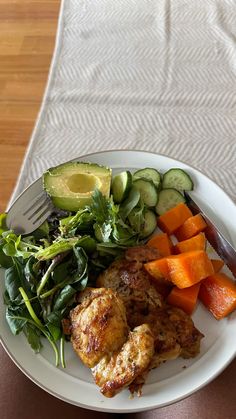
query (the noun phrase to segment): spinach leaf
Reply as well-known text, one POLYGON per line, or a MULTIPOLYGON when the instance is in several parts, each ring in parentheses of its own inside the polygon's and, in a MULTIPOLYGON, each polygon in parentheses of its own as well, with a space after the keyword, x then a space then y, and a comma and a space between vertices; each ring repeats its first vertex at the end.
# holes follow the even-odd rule
POLYGON ((29 298, 32 298, 33 296, 30 285, 27 280, 27 279, 24 274, 25 261, 20 258, 18 258, 14 257, 13 259, 16 275, 18 279, 19 279, 21 283, 21 287, 27 292, 29 298))
POLYGON ((59 284, 66 280, 69 276, 70 272, 72 268, 72 264, 71 257, 70 259, 64 262, 63 262, 56 266, 51 274, 54 284, 59 284))
POLYGON ((95 239, 91 237, 86 235, 78 239, 78 240, 75 247, 77 247, 79 246, 84 249, 86 253, 90 255, 91 254, 95 251, 96 251, 96 243, 95 239))
POLYGON ((34 351, 35 353, 39 353, 42 347, 40 336, 41 336, 41 333, 39 329, 28 322, 24 325, 23 330, 23 331, 31 347, 34 351))
POLYGON ((73 248, 74 258, 74 259, 76 263, 76 268, 73 270, 71 279, 70 283, 74 283, 80 280, 84 277, 86 276, 87 270, 87 266, 88 258, 85 252, 82 247, 76 246, 73 248))
POLYGON ((5 290, 3 294, 3 300, 5 305, 11 305, 11 301, 8 293, 6 289, 5 290))
POLYGON ((5 245, 5 241, 2 239, 0 239, 0 267, 2 267, 6 269, 13 265, 13 262, 11 257, 6 255, 3 250, 3 246, 5 245))
POLYGON ((65 281, 69 283, 75 282, 81 279, 85 272, 86 271, 88 258, 85 252, 90 253, 96 251, 96 243, 94 239, 88 236, 85 236, 79 239, 73 249, 73 256, 68 259, 64 262, 55 267, 52 273, 52 277, 55 284, 59 284, 65 281))
POLYGON ((43 288, 47 285, 50 279, 51 275, 54 270, 61 262, 67 255, 67 252, 63 252, 55 256, 51 262, 50 263, 45 272, 41 278, 38 284, 37 289, 37 295, 39 296, 42 292, 43 288))
POLYGON ((42 225, 35 230, 32 234, 33 237, 37 240, 44 238, 49 238, 49 224, 46 219, 46 221, 44 221, 42 225))
POLYGON ((39 273, 39 263, 34 257, 30 257, 26 263, 25 267, 24 268, 24 275, 27 282, 28 287, 26 288, 30 289, 31 292, 36 293, 38 281, 37 277, 39 273))
POLYGON ((9 242, 4 245, 3 250, 6 256, 11 257, 15 256, 16 254, 15 244, 13 242, 9 242))
MULTIPOLYGON (((72 284, 76 284, 74 288, 77 290, 84 288, 86 285, 88 277, 88 263, 87 265, 88 258, 85 252, 82 247, 77 245, 73 247, 73 253, 72 257, 63 264, 58 265, 57 269, 51 264, 46 272, 42 278, 39 286, 37 290, 39 296, 39 288, 44 287, 45 283, 45 277, 48 282, 48 275, 52 273, 53 280, 55 284, 52 288, 41 294, 41 298, 45 298, 54 295, 60 288, 63 289, 67 285, 72 284), (81 285, 79 285, 79 281, 83 281, 81 285)), ((52 263, 56 260, 54 259, 52 263)))
POLYGON ((62 314, 60 311, 56 310, 53 311, 53 312, 48 315, 46 325, 48 329, 54 340, 55 341, 56 341, 61 338, 62 334, 61 327, 62 314))
POLYGON ((5 288, 7 292, 9 298, 11 302, 14 302, 19 303, 22 299, 19 289, 21 285, 21 279, 19 275, 17 270, 16 265, 14 265, 6 270, 5 273, 5 288))
POLYGON ((15 335, 19 334, 23 329, 23 328, 29 319, 29 316, 27 311, 24 306, 12 307, 14 306, 8 306, 6 310, 6 320, 12 333, 15 335))
POLYGON ((29 283, 28 283, 26 278, 24 274, 24 266, 20 261, 20 260, 15 258, 13 259, 14 265, 7 269, 6 268, 5 275, 5 288, 7 292, 7 297, 9 297, 10 301, 15 303, 18 304, 22 299, 21 295, 18 288, 22 287, 27 291, 29 299, 30 298, 32 298, 32 294, 29 283))
POLYGON ((61 338, 62 334, 61 328, 60 326, 56 326, 53 324, 49 322, 46 325, 50 333, 50 334, 53 338, 53 339, 55 342, 61 338))
POLYGON ((53 311, 57 311, 61 310, 67 306, 67 304, 73 297, 76 292, 76 290, 70 285, 66 285, 59 293, 54 303, 53 311))
MULTIPOLYGON (((54 342, 50 333, 45 327, 41 327, 38 323, 38 325, 32 320, 33 319, 28 317, 28 313, 26 313, 26 310, 24 306, 20 308, 18 307, 16 308, 8 307, 6 311, 6 319, 10 328, 10 329, 14 335, 16 335, 23 330, 24 326, 28 323, 39 329, 42 333, 48 340, 54 351, 55 355, 55 362, 56 366, 58 366, 59 360, 59 354, 58 349, 54 342)), ((32 336, 29 338, 32 340, 32 336)))
POLYGON ((81 291, 85 289, 87 285, 88 281, 88 275, 85 275, 81 280, 73 285, 73 286, 76 290, 77 291, 81 291))

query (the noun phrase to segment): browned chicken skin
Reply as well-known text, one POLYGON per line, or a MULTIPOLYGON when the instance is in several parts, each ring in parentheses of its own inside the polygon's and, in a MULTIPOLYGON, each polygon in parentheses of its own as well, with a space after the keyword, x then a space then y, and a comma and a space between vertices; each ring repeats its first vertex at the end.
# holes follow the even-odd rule
POLYGON ((71 311, 71 341, 74 349, 85 365, 91 368, 95 366, 105 355, 109 356, 120 348, 127 339, 129 330, 127 323, 125 308, 123 303, 116 293, 109 289, 101 288, 97 289, 93 288, 87 288, 84 292, 80 293, 80 303, 76 308, 71 311))
POLYGON ((151 282, 149 274, 142 268, 144 262, 158 258, 158 252, 154 249, 143 247, 127 249, 125 258, 113 262, 99 277, 97 281, 97 288, 88 288, 79 295, 79 305, 71 313, 71 340, 74 349, 84 363, 91 368, 96 383, 101 389, 102 394, 107 397, 112 397, 128 385, 131 392, 141 393, 141 388, 150 369, 157 367, 161 362, 181 356, 185 358, 194 357, 199 353, 200 341, 203 336, 195 327, 191 318, 180 309, 167 305, 162 296, 151 282))
POLYGON ((109 360, 105 356, 92 370, 96 384, 101 387, 101 393, 107 397, 112 397, 126 387, 132 383, 135 379, 146 371, 151 361, 154 354, 154 340, 150 328, 146 323, 137 327, 132 331, 130 332, 127 340, 119 351, 115 352, 109 360))

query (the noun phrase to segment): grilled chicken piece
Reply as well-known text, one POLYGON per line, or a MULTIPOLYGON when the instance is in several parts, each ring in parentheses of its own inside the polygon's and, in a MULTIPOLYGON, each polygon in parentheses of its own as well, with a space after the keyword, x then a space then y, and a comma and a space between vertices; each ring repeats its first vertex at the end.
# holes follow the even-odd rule
POLYGON ((109 356, 114 352, 120 349, 127 339, 129 330, 127 323, 125 308, 123 303, 116 293, 109 289, 101 288, 97 289, 93 288, 88 288, 83 292, 81 292, 79 298, 81 303, 72 310, 70 314, 71 324, 71 341, 74 349, 85 365, 91 368, 95 366, 105 355, 109 356))
POLYGON ((143 268, 142 262, 146 262, 152 255, 149 251, 154 249, 149 248, 146 254, 143 250, 143 247, 140 248, 140 255, 139 257, 139 247, 127 249, 125 259, 116 261, 100 275, 97 281, 98 286, 110 288, 116 291, 125 304, 127 315, 128 325, 133 328, 145 323, 149 324, 155 339, 155 354, 153 358, 152 367, 158 366, 160 362, 180 356, 185 357, 194 357, 199 353, 200 347, 200 342, 203 336, 195 327, 191 318, 184 312, 180 309, 167 305, 161 296, 150 282, 150 277, 143 268))
POLYGON ((123 389, 131 384, 136 378, 144 373, 148 368, 154 354, 154 340, 150 328, 146 323, 137 327, 132 331, 130 332, 127 340, 119 351, 113 354, 111 358, 105 357, 92 369, 92 371, 96 384, 101 387, 101 393, 107 397, 112 397, 114 396, 123 389))
POLYGON ((128 321, 133 317, 135 311, 143 313, 147 313, 152 309, 163 306, 163 299, 149 280, 149 276, 147 272, 142 269, 142 263, 133 261, 133 263, 124 259, 113 262, 98 278, 96 286, 109 288, 118 293, 118 294, 125 304, 128 321))
POLYGON ((179 344, 181 348, 180 356, 184 358, 190 358, 194 357, 199 353, 201 340, 204 336, 194 325, 193 321, 190 316, 185 313, 184 311, 179 308, 171 306, 168 306, 167 309, 168 316, 170 321, 174 327, 176 332, 176 339, 179 344))
POLYGON ((149 279, 149 275, 146 271, 142 269, 144 262, 150 261, 158 258, 159 256, 157 249, 141 246, 127 249, 125 255, 125 259, 117 260, 110 265, 99 277, 97 281, 97 286, 100 287, 110 288, 117 292, 124 302, 126 306, 127 316, 129 317, 129 309, 134 303, 139 306, 140 311, 148 311, 151 306, 153 308, 162 306, 162 297, 151 283, 149 279))

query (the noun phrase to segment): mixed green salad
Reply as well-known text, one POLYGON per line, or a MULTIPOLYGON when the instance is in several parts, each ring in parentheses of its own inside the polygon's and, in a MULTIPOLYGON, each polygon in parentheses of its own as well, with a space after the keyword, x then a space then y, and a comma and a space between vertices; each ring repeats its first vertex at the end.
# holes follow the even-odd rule
POLYGON ((153 168, 141 169, 132 174, 127 170, 112 177, 110 168, 105 176, 106 193, 103 188, 104 182, 101 166, 87 164, 87 168, 79 163, 80 169, 76 176, 73 162, 73 171, 68 174, 64 166, 62 179, 58 179, 58 170, 47 171, 44 175, 44 186, 56 206, 50 216, 39 228, 29 235, 21 236, 7 229, 5 213, 0 215, 0 266, 5 268, 5 283, 4 302, 6 306, 6 320, 11 331, 15 335, 23 332, 35 353, 41 351, 43 338, 47 339, 55 353, 55 364, 65 367, 64 344, 66 337, 63 332, 62 320, 68 318, 70 310, 76 305, 76 294, 87 286, 94 286, 97 277, 113 260, 121 255, 127 247, 143 244, 156 228, 157 222, 157 214, 161 214, 170 208, 185 200, 182 191, 193 189, 193 183, 187 173, 180 169, 171 169, 163 175, 153 168), (89 175, 89 192, 85 190, 85 178, 83 178, 83 191, 75 188, 75 184, 81 174, 81 166, 83 176, 89 175), (73 199, 64 200, 68 193, 68 185, 71 185, 73 199), (93 179, 94 170, 102 173, 93 179), (58 200, 57 189, 61 189, 58 200))

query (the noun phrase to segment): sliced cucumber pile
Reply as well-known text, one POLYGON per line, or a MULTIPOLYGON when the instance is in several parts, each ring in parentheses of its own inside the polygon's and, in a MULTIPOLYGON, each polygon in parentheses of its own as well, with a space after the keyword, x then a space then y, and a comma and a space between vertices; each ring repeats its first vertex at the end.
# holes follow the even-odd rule
POLYGON ((159 171, 154 168, 146 168, 135 171, 132 175, 129 171, 122 172, 114 177, 112 183, 112 191, 114 202, 120 204, 119 209, 122 218, 140 237, 145 238, 151 235, 156 228, 157 224, 157 215, 161 215, 181 202, 185 203, 184 190, 188 191, 193 189, 193 182, 190 176, 183 170, 179 168, 173 168, 169 170, 162 175, 159 171))
POLYGON ((144 204, 148 207, 155 207, 158 201, 158 193, 157 189, 155 185, 152 181, 148 179, 141 178, 136 180, 135 181, 134 179, 133 184, 138 191, 140 192, 140 196, 144 204))
POLYGON ((145 169, 141 169, 133 173, 133 180, 136 180, 142 178, 152 181, 155 185, 158 190, 160 189, 161 185, 161 175, 156 169, 152 168, 143 168, 145 169))

